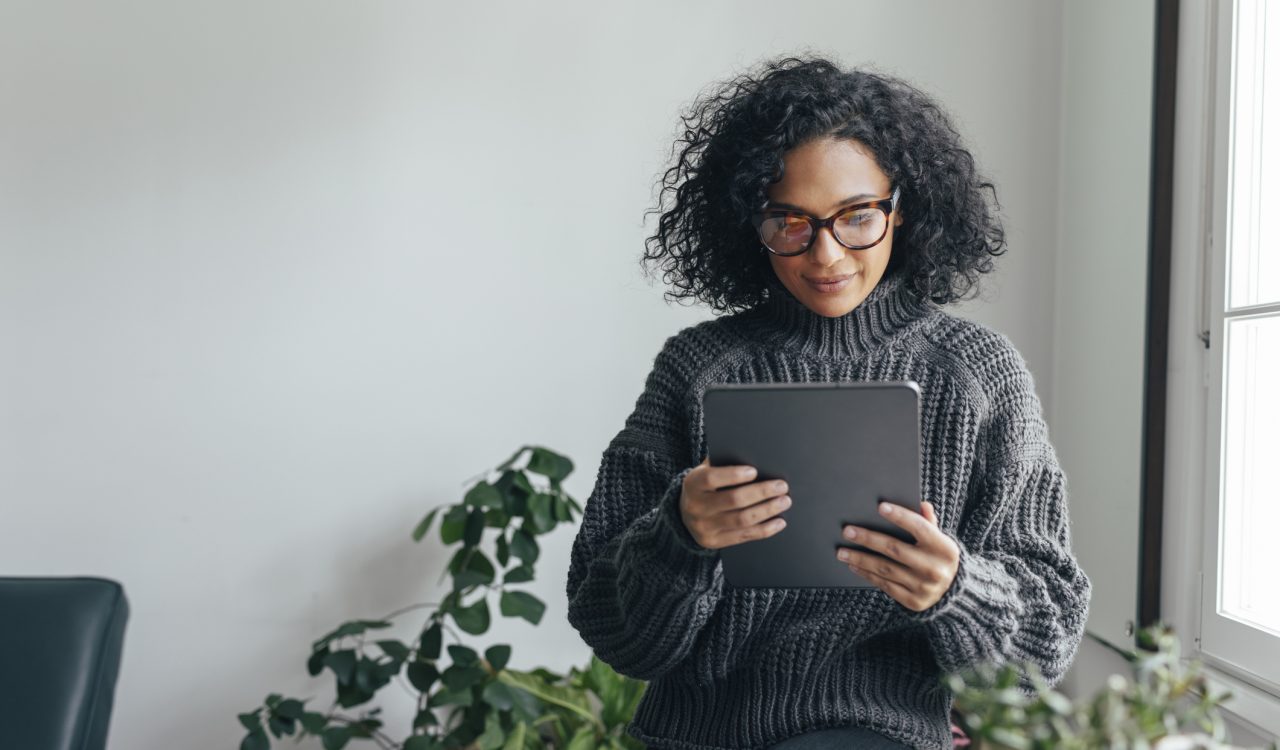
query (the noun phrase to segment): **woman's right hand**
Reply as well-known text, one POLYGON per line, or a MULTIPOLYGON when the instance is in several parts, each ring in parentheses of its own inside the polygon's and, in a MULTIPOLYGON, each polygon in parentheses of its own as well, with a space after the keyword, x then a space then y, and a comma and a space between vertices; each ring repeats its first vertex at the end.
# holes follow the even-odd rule
POLYGON ((680 509, 683 522, 697 543, 706 549, 718 549, 775 535, 785 527, 786 521, 774 516, 790 507, 791 500, 784 480, 765 480, 750 482, 756 475, 756 468, 744 465, 711 466, 708 457, 686 474, 680 499, 680 509))

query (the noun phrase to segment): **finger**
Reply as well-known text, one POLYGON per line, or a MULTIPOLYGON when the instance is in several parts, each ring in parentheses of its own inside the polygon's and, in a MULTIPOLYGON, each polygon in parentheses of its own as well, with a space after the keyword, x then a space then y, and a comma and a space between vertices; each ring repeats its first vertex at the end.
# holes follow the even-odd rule
POLYGON ((927 550, 923 550, 915 544, 905 542, 887 534, 859 526, 846 526, 843 532, 844 539, 848 541, 879 552, 911 568, 925 568, 933 563, 927 550), (857 532, 850 537, 851 531, 857 532))
POLYGON ((883 591, 904 606, 907 606, 905 601, 915 598, 915 593, 897 582, 886 578, 872 571, 862 568, 850 566, 851 570, 872 583, 879 589, 883 591))
POLYGON ((722 512, 729 511, 735 511, 752 506, 762 501, 784 495, 788 492, 789 486, 785 480, 777 479, 768 479, 719 491, 714 507, 722 512))
POLYGON ((773 518, 764 522, 745 527, 722 529, 712 534, 712 544, 713 548, 719 548, 756 540, 772 536, 782 531, 786 525, 785 519, 773 518))
POLYGON ((854 568, 858 571, 869 572, 880 578, 897 583, 905 589, 913 591, 919 586, 920 581, 913 571, 900 563, 868 553, 841 547, 837 552, 837 558, 854 568))
POLYGON ((706 489, 714 491, 719 489, 743 484, 754 480, 758 474, 755 467, 747 465, 735 465, 713 466, 707 464, 709 468, 703 474, 706 489))
POLYGON ((938 523, 935 509, 932 503, 928 501, 922 501, 922 507, 925 518, 931 523, 937 527, 938 523))
POLYGON ((724 525, 730 528, 741 528, 760 523, 779 514, 791 506, 791 498, 786 494, 778 496, 773 496, 742 509, 730 511, 730 515, 724 519, 724 525))
POLYGON ((879 506, 879 512, 882 517, 909 532, 915 539, 915 547, 926 552, 936 552, 944 550, 946 546, 945 538, 936 525, 930 522, 921 514, 888 502, 881 502, 879 506))

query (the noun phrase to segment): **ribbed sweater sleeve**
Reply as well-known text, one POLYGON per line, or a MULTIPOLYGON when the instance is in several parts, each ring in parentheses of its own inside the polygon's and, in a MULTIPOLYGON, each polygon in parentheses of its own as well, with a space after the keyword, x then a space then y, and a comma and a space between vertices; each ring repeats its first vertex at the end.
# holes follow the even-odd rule
POLYGON ((659 354, 625 425, 606 447, 572 547, 567 584, 568 620, 597 655, 621 674, 648 681, 668 672, 689 655, 697 635, 709 620, 724 587, 719 551, 701 547, 682 523, 679 506, 684 477, 693 467, 688 464, 688 419, 683 400, 687 391, 681 377, 677 337, 672 336, 659 354))
MULTIPOLYGON (((950 588, 939 601, 925 611, 909 613, 911 618, 926 624, 935 659, 944 671, 954 671, 982 661, 1035 663, 1051 686, 1058 683, 1073 660, 1082 637, 1091 597, 1091 582, 1072 554, 1066 479, 1050 443, 1032 377, 1022 357, 1003 334, 993 334, 978 360, 988 370, 979 377, 989 388, 989 413, 979 430, 980 472, 957 534, 947 532, 960 546, 959 570, 950 588)), ((1029 692, 1032 684, 1023 673, 1020 687, 1029 692)))

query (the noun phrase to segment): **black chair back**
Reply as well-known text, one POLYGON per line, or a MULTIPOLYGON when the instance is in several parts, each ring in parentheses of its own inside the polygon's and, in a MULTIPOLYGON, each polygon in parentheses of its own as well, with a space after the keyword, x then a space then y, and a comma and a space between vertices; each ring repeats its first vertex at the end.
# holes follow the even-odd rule
POLYGON ((0 577, 0 747, 9 750, 104 750, 122 652, 123 637, 129 609, 122 586, 115 581, 92 577, 0 577))

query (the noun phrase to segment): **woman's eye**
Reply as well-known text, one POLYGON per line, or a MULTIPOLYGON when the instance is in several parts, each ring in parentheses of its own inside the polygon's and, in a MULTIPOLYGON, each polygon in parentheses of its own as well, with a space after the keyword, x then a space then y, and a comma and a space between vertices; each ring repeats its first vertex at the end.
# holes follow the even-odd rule
POLYGON ((864 210, 860 210, 843 215, 840 220, 843 223, 851 225, 860 225, 865 224, 872 220, 871 212, 864 210))

